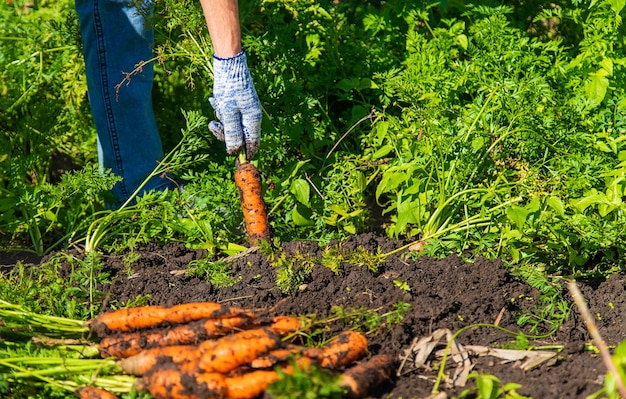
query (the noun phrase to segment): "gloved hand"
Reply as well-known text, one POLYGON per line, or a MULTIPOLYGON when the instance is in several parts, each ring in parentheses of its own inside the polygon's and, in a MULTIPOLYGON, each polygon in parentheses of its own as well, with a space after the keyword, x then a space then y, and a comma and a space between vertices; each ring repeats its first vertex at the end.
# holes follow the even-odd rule
POLYGON ((208 99, 215 111, 218 121, 209 122, 209 128, 216 137, 225 142, 227 153, 233 155, 241 151, 245 141, 246 159, 251 159, 256 152, 260 143, 260 137, 262 114, 261 106, 248 69, 245 52, 243 51, 233 57, 224 59, 213 56, 214 78, 213 96, 208 99))

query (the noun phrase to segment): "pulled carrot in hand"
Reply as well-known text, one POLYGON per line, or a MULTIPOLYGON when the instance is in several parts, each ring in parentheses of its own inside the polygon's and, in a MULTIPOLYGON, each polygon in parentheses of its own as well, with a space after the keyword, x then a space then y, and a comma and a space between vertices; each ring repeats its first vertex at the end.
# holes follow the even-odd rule
POLYGON ((270 231, 263 196, 261 180, 260 174, 255 166, 246 160, 245 155, 236 160, 235 183, 239 192, 248 238, 250 245, 257 245, 261 241, 270 241, 270 231))

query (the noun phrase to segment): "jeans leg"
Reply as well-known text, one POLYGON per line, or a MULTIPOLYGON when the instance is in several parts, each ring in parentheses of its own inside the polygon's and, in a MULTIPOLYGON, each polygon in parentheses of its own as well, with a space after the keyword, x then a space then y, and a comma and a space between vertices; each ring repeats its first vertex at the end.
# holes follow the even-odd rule
MULTIPOLYGON (((114 174, 124 178, 112 189, 116 202, 111 207, 120 207, 145 179, 163 157, 163 152, 152 105, 152 89, 154 73, 153 63, 145 64, 139 72, 132 75, 129 81, 124 81, 126 74, 134 70, 139 63, 150 60, 153 55, 153 31, 145 17, 152 12, 153 0, 75 0, 81 31, 90 104, 98 136, 98 153, 101 167, 111 169, 114 174), (138 11, 136 3, 141 3, 142 12, 138 11)), ((162 177, 155 177, 145 186, 144 191, 159 190, 174 186, 170 180, 162 177)))

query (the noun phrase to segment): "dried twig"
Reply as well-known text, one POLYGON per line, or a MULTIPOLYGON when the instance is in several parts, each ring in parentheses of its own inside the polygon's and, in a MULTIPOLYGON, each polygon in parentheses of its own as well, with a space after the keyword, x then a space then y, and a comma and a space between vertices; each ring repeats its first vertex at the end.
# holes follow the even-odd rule
POLYGON ((568 282, 568 288, 571 295, 591 336, 595 346, 598 348, 603 362, 609 373, 613 375, 618 392, 623 399, 626 399, 626 390, 617 370, 613 362, 607 346, 600 334, 594 320, 578 287, 574 280, 568 282))

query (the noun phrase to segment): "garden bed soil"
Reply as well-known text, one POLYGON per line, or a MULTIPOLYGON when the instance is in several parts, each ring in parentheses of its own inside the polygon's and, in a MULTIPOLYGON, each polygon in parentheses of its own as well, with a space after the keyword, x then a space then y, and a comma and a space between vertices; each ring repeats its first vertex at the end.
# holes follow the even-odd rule
MULTIPOLYGON (((187 277, 185 271, 189 263, 204 256, 203 251, 191 250, 180 244, 157 245, 152 243, 139 249, 140 258, 128 268, 124 261, 125 254, 104 256, 105 269, 113 274, 113 284, 101 288, 119 303, 133 300, 142 295, 151 295, 150 304, 169 305, 200 301, 220 302, 278 315, 314 315, 318 318, 328 317, 337 305, 346 310, 362 307, 383 314, 392 310, 397 302, 410 303, 410 309, 400 324, 384 326, 369 335, 369 356, 381 353, 394 355, 402 366, 401 373, 371 392, 371 398, 426 398, 430 396, 437 379, 443 344, 437 345, 425 362, 416 368, 416 342, 447 330, 453 333, 473 324, 497 324, 501 329, 483 326, 470 328, 458 335, 457 343, 465 348, 472 348, 463 362, 452 356, 447 359, 446 375, 451 377, 459 370, 490 374, 497 377, 502 384, 517 383, 519 394, 535 398, 583 398, 601 389, 606 372, 599 355, 589 349, 590 336, 567 291, 562 294, 570 304, 570 317, 555 333, 540 339, 530 339, 530 344, 554 354, 534 367, 527 366, 528 357, 513 361, 507 356, 485 354, 475 348, 515 348, 516 336, 502 329, 529 334, 546 332, 541 330, 534 332, 517 324, 519 315, 530 312, 540 304, 538 291, 512 277, 501 262, 482 258, 468 259, 452 256, 441 259, 422 256, 413 261, 402 254, 388 256, 375 274, 366 267, 344 262, 338 274, 321 265, 314 267, 309 278, 291 295, 284 295, 276 286, 276 269, 258 250, 232 260, 231 275, 239 281, 232 287, 217 289, 201 278, 187 277)), ((578 283, 596 321, 601 335, 609 345, 616 345, 625 339, 626 304, 624 276, 614 275, 606 279, 578 283)), ((386 253, 400 247, 403 243, 369 234, 353 236, 338 247, 346 254, 360 246, 371 253, 386 253)), ((296 254, 322 259, 323 248, 312 242, 288 242, 282 248, 287 259, 294 259, 296 254)), ((471 378, 464 383, 460 376, 454 381, 441 381, 438 398, 457 396, 476 383, 471 378)), ((331 322, 325 334, 328 339, 349 325, 341 321, 331 322)))

